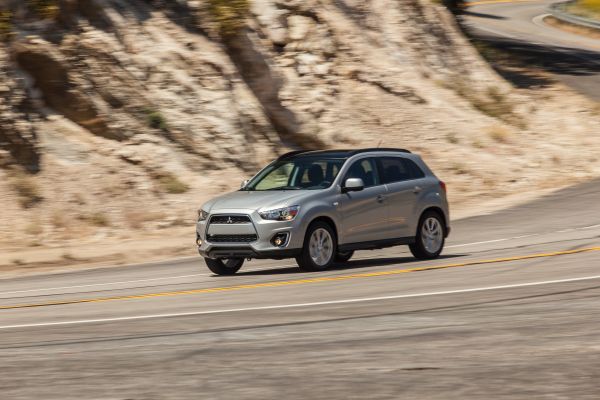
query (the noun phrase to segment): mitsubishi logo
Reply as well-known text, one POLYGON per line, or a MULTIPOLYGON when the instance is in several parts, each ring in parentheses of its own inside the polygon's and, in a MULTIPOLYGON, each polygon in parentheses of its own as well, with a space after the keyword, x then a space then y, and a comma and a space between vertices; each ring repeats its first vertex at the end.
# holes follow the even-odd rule
POLYGON ((233 222, 232 218, 230 217, 228 217, 227 222, 227 224, 232 224, 233 222))

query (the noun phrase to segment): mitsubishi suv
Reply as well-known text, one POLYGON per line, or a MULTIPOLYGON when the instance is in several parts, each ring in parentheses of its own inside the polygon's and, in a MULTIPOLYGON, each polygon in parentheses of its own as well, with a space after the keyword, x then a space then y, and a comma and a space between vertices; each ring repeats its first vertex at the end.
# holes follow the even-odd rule
POLYGON ((445 184, 437 178, 419 156, 403 149, 375 148, 355 150, 296 151, 285 154, 269 164, 251 179, 243 183, 240 190, 210 200, 199 209, 196 228, 198 249, 212 273, 223 275, 235 274, 242 266, 245 259, 274 259, 295 258, 300 268, 309 271, 322 271, 337 263, 347 262, 356 250, 375 249, 406 244, 417 259, 433 259, 440 255, 450 228, 445 184))

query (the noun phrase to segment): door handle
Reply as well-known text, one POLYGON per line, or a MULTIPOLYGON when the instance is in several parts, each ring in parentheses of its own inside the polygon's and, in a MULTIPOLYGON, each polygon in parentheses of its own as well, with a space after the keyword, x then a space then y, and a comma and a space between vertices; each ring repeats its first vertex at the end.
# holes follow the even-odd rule
POLYGON ((418 186, 415 186, 413 190, 413 193, 417 194, 421 192, 423 190, 422 187, 418 186))
POLYGON ((381 203, 385 200, 385 196, 383 195, 378 195, 376 198, 379 203, 381 203))

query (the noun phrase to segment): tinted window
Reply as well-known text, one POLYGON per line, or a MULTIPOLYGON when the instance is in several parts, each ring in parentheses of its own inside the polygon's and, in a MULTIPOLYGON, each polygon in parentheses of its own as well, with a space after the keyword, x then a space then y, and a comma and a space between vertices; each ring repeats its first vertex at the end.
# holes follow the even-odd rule
POLYGON ((375 186, 380 184, 379 178, 375 164, 372 159, 365 159, 354 162, 346 174, 344 181, 350 178, 359 178, 363 180, 365 187, 375 186))
POLYGON ((379 160, 382 179, 382 183, 388 183, 404 181, 426 177, 425 176, 424 172, 412 161, 408 159, 397 157, 384 157, 379 160))

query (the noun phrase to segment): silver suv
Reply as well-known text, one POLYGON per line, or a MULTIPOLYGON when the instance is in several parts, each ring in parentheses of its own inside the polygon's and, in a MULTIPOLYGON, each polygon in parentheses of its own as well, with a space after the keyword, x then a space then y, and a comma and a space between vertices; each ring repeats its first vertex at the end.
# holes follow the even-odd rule
POLYGON ((419 156, 406 150, 377 148, 357 150, 298 151, 285 154, 268 165, 250 180, 243 183, 241 190, 212 199, 198 210, 197 243, 199 251, 211 271, 220 275, 234 274, 240 269, 245 259, 258 258, 282 259, 295 258, 301 269, 311 271, 325 270, 335 263, 348 262, 355 250, 376 249, 399 245, 408 245, 413 255, 419 259, 431 259, 439 257, 450 229, 445 184, 436 177, 419 156))

